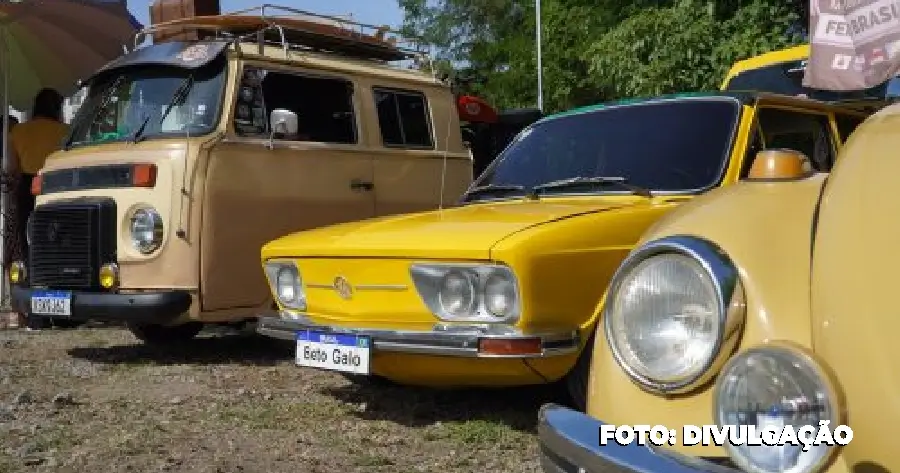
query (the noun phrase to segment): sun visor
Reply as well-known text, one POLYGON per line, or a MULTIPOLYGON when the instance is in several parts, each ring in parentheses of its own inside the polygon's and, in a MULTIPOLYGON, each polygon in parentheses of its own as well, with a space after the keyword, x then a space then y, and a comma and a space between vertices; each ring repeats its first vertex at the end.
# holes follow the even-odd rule
POLYGON ((202 67, 211 62, 224 52, 230 43, 225 41, 180 42, 174 41, 150 45, 137 49, 114 60, 102 67, 91 76, 82 81, 82 85, 86 85, 109 72, 132 66, 145 65, 155 65, 175 67, 187 69, 196 69, 202 67))

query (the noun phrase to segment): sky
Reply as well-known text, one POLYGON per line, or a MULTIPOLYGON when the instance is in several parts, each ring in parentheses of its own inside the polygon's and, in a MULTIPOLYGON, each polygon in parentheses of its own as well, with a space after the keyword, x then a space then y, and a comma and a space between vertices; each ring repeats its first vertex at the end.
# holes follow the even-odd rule
MULTIPOLYGON (((354 20, 368 24, 381 25, 385 24, 390 26, 399 27, 402 21, 402 13, 396 0, 283 0, 279 1, 267 0, 219 0, 222 13, 256 7, 266 3, 281 5, 321 14, 337 16, 352 14, 354 20)), ((152 0, 127 0, 128 7, 137 20, 145 26, 149 24, 149 8, 152 0)))

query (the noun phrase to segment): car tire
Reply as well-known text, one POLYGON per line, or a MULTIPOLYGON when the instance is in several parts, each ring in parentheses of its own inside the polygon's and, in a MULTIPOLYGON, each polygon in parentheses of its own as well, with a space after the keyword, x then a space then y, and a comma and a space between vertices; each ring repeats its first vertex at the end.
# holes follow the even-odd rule
POLYGON ((189 341, 198 335, 203 328, 203 324, 198 322, 190 322, 178 325, 166 326, 155 324, 137 324, 128 322, 126 325, 128 329, 136 338, 149 345, 169 346, 189 341))
POLYGON ((595 337, 593 333, 588 339, 585 346, 571 371, 566 375, 565 380, 566 388, 570 402, 574 408, 581 412, 586 411, 587 393, 590 371, 590 367, 595 337))

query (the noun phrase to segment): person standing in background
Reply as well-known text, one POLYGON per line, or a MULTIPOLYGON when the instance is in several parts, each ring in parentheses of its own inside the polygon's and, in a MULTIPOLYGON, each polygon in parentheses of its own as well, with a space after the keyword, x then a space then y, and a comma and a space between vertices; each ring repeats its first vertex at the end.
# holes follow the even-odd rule
MULTIPOLYGON (((52 88, 42 88, 35 97, 30 119, 14 127, 9 133, 10 142, 8 148, 10 155, 7 172, 16 184, 15 194, 10 194, 15 201, 15 232, 10 235, 14 241, 12 251, 14 255, 17 249, 22 256, 29 254, 26 233, 28 219, 35 206, 35 197, 31 193, 31 185, 39 170, 43 167, 48 156, 62 147, 63 141, 69 132, 69 128, 62 120, 63 96, 52 88)), ((39 329, 46 323, 45 319, 38 317, 27 317, 28 329, 39 329)))

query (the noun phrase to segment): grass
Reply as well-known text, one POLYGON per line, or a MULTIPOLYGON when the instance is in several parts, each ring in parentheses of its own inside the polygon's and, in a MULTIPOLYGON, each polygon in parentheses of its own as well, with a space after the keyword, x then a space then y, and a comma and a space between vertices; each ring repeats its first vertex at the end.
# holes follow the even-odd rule
POLYGON ((313 420, 323 420, 346 415, 347 408, 340 404, 332 402, 286 401, 271 401, 263 404, 249 406, 245 405, 231 405, 217 410, 212 414, 218 419, 243 428, 275 430, 293 430, 298 427, 297 423, 301 418, 303 423, 313 420))
POLYGON ((34 395, 34 402, 16 408, 16 419, 0 427, 0 473, 27 471, 102 471, 110 473, 168 470, 174 471, 316 471, 322 473, 396 473, 492 471, 518 473, 540 473, 534 427, 541 395, 524 390, 471 393, 351 384, 339 374, 296 368, 290 358, 273 351, 271 341, 242 338, 206 339, 180 350, 152 350, 137 344, 129 333, 116 329, 82 329, 71 331, 49 330, 37 336, 10 334, 15 343, 0 361, 0 374, 11 381, 0 385, 0 402, 6 402, 25 389, 34 395), (26 466, 23 449, 34 450, 34 456, 51 458, 56 466, 26 466), (50 400, 61 391, 71 392, 78 405, 55 407, 50 400))

